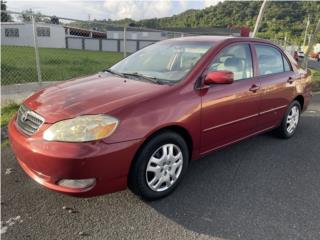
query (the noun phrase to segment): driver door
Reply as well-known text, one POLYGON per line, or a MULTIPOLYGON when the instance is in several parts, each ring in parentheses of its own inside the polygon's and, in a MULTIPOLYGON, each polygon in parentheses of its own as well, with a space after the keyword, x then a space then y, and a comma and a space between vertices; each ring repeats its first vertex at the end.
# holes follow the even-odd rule
POLYGON ((257 127, 260 97, 259 94, 259 84, 255 79, 253 75, 253 65, 250 45, 245 43, 230 45, 223 49, 214 59, 209 68, 209 71, 213 71, 226 70, 234 73, 234 82, 231 84, 214 84, 205 90, 206 91, 202 97, 202 116, 201 153, 206 153, 213 150, 241 139, 257 131, 257 127))

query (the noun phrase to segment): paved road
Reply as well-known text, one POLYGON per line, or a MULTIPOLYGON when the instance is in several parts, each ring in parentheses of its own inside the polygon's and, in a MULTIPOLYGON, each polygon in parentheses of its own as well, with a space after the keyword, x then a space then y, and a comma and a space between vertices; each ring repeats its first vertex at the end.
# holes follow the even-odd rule
POLYGON ((17 164, 9 148, 4 148, 2 152, 1 172, 2 178, 2 231, 7 231, 1 235, 2 239, 133 239, 253 239, 257 240, 272 239, 320 239, 320 135, 320 94, 314 97, 314 103, 301 119, 301 125, 294 138, 287 140, 280 140, 270 133, 255 137, 219 151, 201 160, 193 162, 187 176, 177 190, 171 196, 156 202, 144 202, 127 190, 119 193, 88 199, 78 199, 56 193, 42 188, 26 176, 17 164))
POLYGON ((308 67, 314 69, 320 70, 320 62, 319 62, 315 60, 312 59, 308 61, 308 67))

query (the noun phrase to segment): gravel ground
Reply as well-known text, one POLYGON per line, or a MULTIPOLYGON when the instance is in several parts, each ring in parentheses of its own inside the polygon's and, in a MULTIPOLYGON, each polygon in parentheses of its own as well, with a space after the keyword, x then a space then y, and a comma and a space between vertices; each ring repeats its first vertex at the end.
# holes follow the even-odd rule
POLYGON ((1 185, 2 189, 1 204, 2 211, 1 216, 1 236, 2 240, 21 239, 177 239, 260 239, 320 239, 320 156, 320 95, 316 95, 310 109, 303 116, 295 137, 289 140, 278 139, 270 133, 255 137, 219 151, 191 164, 188 174, 177 190, 170 196, 159 201, 145 202, 134 195, 128 190, 108 195, 86 199, 75 198, 59 194, 43 188, 26 176, 18 165, 9 147, 2 147, 1 176, 1 185))

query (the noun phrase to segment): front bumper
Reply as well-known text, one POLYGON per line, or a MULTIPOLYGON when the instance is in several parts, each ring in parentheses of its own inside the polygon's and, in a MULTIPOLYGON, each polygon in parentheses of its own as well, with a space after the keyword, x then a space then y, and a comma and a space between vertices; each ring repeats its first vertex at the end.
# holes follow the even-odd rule
POLYGON ((132 160, 143 140, 142 139, 123 142, 110 144, 105 143, 104 140, 84 143, 49 142, 44 140, 43 141, 41 131, 31 137, 26 136, 15 128, 15 118, 8 125, 9 140, 14 153, 19 163, 25 172, 33 179, 40 184, 52 190, 80 197, 89 197, 113 192, 125 189, 127 186, 127 178, 132 160), (95 184, 89 187, 80 189, 63 187, 57 184, 61 179, 87 179, 90 178, 96 178, 95 184))

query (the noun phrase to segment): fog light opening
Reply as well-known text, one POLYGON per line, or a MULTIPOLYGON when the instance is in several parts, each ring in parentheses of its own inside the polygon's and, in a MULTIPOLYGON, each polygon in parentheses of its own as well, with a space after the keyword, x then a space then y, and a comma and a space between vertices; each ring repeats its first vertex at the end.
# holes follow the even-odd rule
POLYGON ((58 182, 58 185, 65 187, 70 188, 80 189, 89 187, 95 184, 96 180, 95 178, 90 178, 88 179, 63 179, 58 182))

